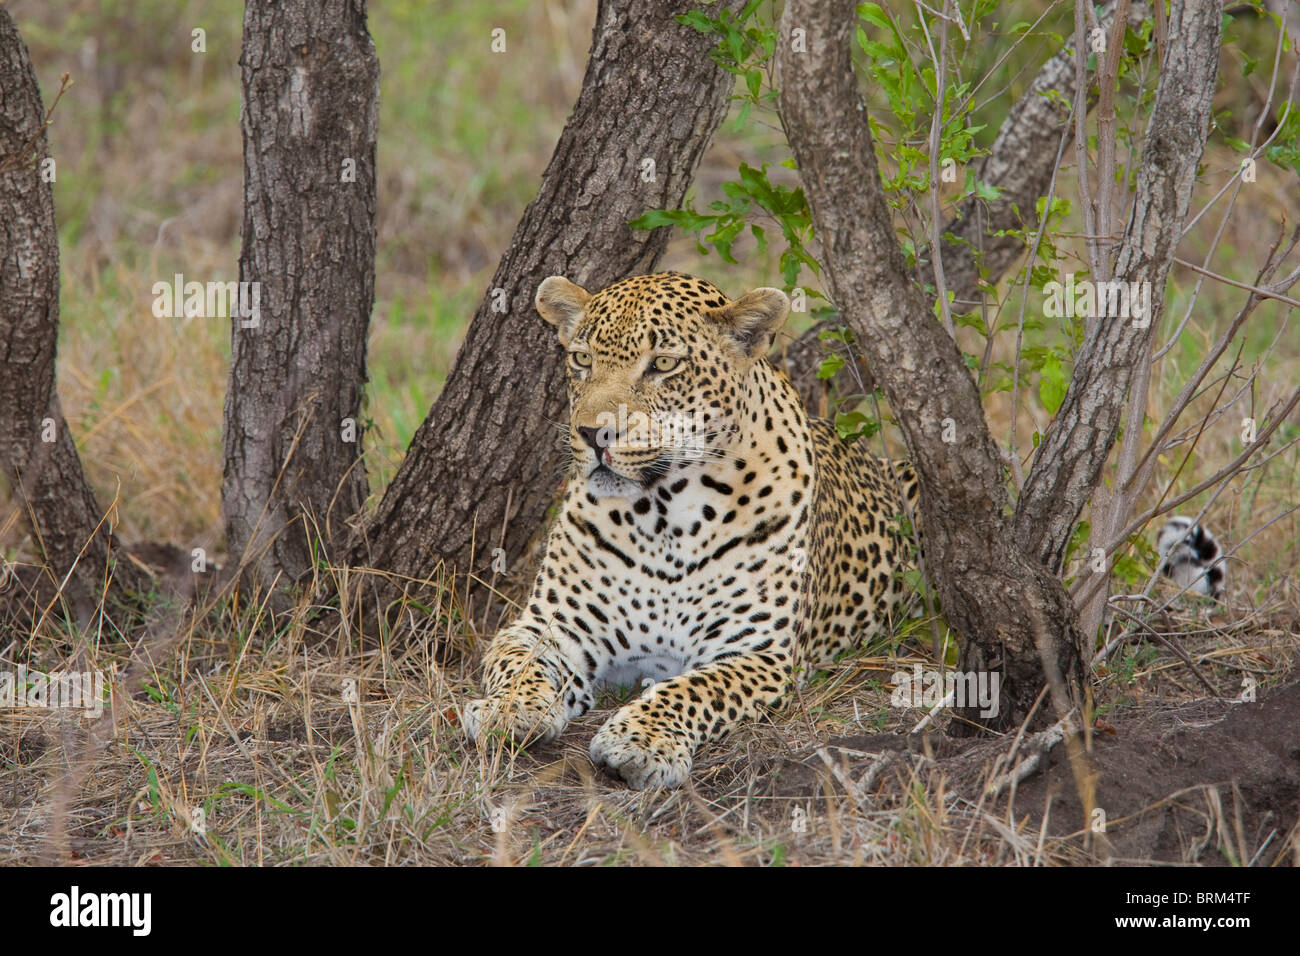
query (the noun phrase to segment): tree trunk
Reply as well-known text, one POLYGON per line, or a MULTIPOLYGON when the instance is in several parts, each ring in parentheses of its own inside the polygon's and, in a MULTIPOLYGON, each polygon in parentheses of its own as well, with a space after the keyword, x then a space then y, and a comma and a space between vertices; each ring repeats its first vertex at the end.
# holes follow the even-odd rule
MULTIPOLYGON (((567 417, 561 348, 532 305, 536 289, 545 277, 558 273, 594 290, 625 276, 652 271, 666 247, 670 230, 636 231, 626 224, 649 208, 677 208, 691 182, 700 159, 725 113, 734 80, 707 55, 716 41, 674 21, 674 13, 686 8, 667 0, 601 0, 582 89, 533 202, 529 205, 478 309, 443 390, 414 439, 369 528, 355 560, 408 580, 426 579, 440 564, 480 577, 503 567, 493 551, 513 568, 553 502, 566 460, 558 427, 567 417)), ((743 0, 725 0, 717 6, 738 12, 743 0)))
POLYGON ((999 724, 1021 720, 1046 678, 1058 715, 1079 704, 1085 645, 1074 607, 1056 577, 1074 522, 1095 488, 1114 440, 1135 363, 1158 323, 1165 282, 1181 232, 1208 126, 1217 68, 1222 3, 1172 3, 1165 59, 1144 147, 1132 217, 1115 263, 1117 277, 1151 284, 1151 310, 1146 323, 1116 318, 1092 323, 1064 401, 1039 447, 1013 519, 1008 517, 1000 451, 988 432, 977 391, 952 340, 931 317, 930 303, 906 274, 878 174, 868 126, 857 99, 849 42, 854 22, 852 3, 813 10, 810 0, 798 0, 786 7, 785 30, 793 23, 807 30, 809 54, 799 55, 782 43, 782 112, 813 213, 834 300, 842 310, 893 406, 919 474, 927 561, 950 624, 962 635, 962 669, 998 667, 1005 673, 999 724), (943 442, 944 425, 953 443, 943 442))
POLYGON ((1168 18, 1168 41, 1155 100, 1144 143, 1132 215, 1115 261, 1114 278, 1125 283, 1143 283, 1150 289, 1150 314, 1141 322, 1117 317, 1091 322, 1061 407, 1043 437, 1022 490, 1015 517, 1016 539, 1024 549, 1052 571, 1059 571, 1077 518, 1096 487, 1115 439, 1135 368, 1160 324, 1166 281, 1182 232, 1209 126, 1217 75, 1223 0, 1199 0, 1191 3, 1173 2, 1168 18))
MULTIPOLYGON (((1067 44, 1043 65, 1023 95, 1012 106, 987 155, 980 162, 975 179, 997 189, 1000 194, 992 201, 970 196, 941 228, 945 285, 965 311, 981 301, 980 268, 993 286, 1026 251, 1023 239, 995 233, 1037 228, 1034 212, 1037 200, 1047 194, 1060 149, 1063 126, 1077 92, 1073 44, 1067 44)), ((778 359, 810 409, 817 409, 826 386, 816 373, 828 349, 816 336, 833 323, 822 321, 783 347, 778 359)), ((1128 9, 1128 23, 1135 29, 1152 14, 1149 3, 1136 2, 1128 9)), ((856 380, 846 367, 831 380, 841 393, 857 390, 856 380)), ((1116 11, 1116 0, 1109 0, 1097 17, 1102 28, 1109 31, 1116 11)), ((925 281, 933 282, 927 265, 924 269, 925 281)), ((1067 147, 1072 136, 1070 129, 1064 129, 1067 147)), ((869 379, 869 371, 862 369, 864 380, 869 379)))
POLYGON ((244 17, 242 66, 245 199, 239 276, 259 314, 232 314, 232 361, 225 412, 222 506, 230 558, 260 584, 297 582, 350 533, 344 524, 361 510, 367 495, 360 420, 368 325, 374 289, 378 61, 366 26, 366 0, 248 0, 244 17))
POLYGON ((1084 671, 1073 607, 1059 580, 1015 547, 1011 537, 1001 452, 987 429, 978 390, 953 340, 933 317, 930 301, 912 281, 896 238, 852 64, 851 41, 857 25, 854 0, 791 0, 784 15, 781 42, 781 113, 809 203, 832 298, 847 321, 896 414, 920 478, 925 559, 948 620, 962 638, 962 669, 1000 671, 1000 710, 993 725, 1013 726, 1027 717, 1047 675, 1054 685, 1053 700, 1062 716, 1082 701, 1079 689, 1084 671), (791 50, 791 27, 806 29, 806 54, 791 50))
POLYGON ((26 49, 7 10, 0 7, 0 207, 0 409, 0 465, 37 550, 54 578, 48 591, 68 577, 64 590, 83 621, 101 595, 119 598, 140 586, 144 576, 129 564, 116 562, 111 510, 106 516, 87 481, 70 431, 62 415, 56 389, 56 349, 59 312, 59 250, 51 178, 57 167, 51 165, 45 128, 46 118, 37 81, 26 49))

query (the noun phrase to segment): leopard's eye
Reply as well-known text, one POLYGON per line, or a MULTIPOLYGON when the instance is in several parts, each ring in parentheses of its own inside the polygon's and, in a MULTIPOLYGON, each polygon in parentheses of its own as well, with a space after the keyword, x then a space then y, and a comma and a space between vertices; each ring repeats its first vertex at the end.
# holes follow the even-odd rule
POLYGON ((569 353, 570 362, 574 367, 582 369, 590 368, 592 364, 592 357, 590 353, 585 351, 574 351, 569 353))
POLYGON ((681 361, 681 358, 672 356, 657 356, 653 362, 653 368, 659 372, 668 372, 677 368, 681 361))

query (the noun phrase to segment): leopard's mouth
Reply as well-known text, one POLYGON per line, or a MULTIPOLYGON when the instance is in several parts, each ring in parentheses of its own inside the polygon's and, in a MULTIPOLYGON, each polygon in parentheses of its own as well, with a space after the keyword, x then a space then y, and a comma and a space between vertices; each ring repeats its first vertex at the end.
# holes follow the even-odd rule
POLYGON ((660 477, 667 472, 668 464, 661 458, 657 457, 646 464, 635 468, 617 465, 607 459, 602 461, 598 460, 587 472, 588 478, 601 473, 615 476, 619 478, 644 484, 660 477))
POLYGON ((657 454, 646 462, 633 468, 615 462, 606 450, 600 457, 593 460, 585 475, 588 487, 597 497, 614 496, 628 497, 643 492, 666 474, 671 466, 670 460, 661 454, 657 454))

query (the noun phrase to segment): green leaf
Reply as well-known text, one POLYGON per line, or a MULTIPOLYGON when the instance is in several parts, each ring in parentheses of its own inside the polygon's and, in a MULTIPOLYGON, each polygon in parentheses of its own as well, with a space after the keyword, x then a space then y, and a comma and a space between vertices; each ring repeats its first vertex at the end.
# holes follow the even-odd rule
POLYGON ((747 122, 753 106, 753 102, 748 100, 743 103, 734 123, 732 127, 733 132, 738 132, 744 129, 747 122))
POLYGON ((882 7, 875 3, 863 3, 858 6, 857 11, 858 17, 881 28, 892 32, 893 27, 892 23, 882 7))
POLYGON ((1125 554, 1116 558, 1111 571, 1128 586, 1135 586, 1146 581, 1148 571, 1137 558, 1130 554, 1125 554))
POLYGON ((745 59, 744 38, 742 34, 733 27, 728 26, 725 40, 728 50, 736 64, 743 63, 745 59))
POLYGON ((979 312, 971 312, 967 313, 954 314, 953 319, 955 325, 962 327, 967 327, 975 329, 983 336, 987 338, 988 332, 982 317, 979 312))
POLYGON ((628 223, 632 228, 646 230, 667 226, 675 225, 677 221, 674 211, 656 210, 648 211, 641 216, 632 220, 628 223))
POLYGON ((699 32, 707 34, 717 32, 716 22, 710 18, 701 10, 692 10, 684 14, 677 15, 673 18, 681 24, 691 26, 699 32))
POLYGON ((1044 360, 1039 385, 1039 397, 1049 414, 1055 414, 1062 403, 1065 396, 1068 385, 1064 368, 1058 356, 1053 352, 1047 355, 1044 360))
POLYGON ((837 433, 841 439, 851 442, 860 437, 870 437, 879 431, 880 424, 859 411, 853 411, 846 413, 837 413, 834 422, 837 433))
MULTIPOLYGON (((1073 531, 1067 547, 1066 558, 1067 562, 1087 541, 1090 535, 1090 523, 1087 521, 1080 521, 1075 527, 1073 531)), ((1034 445, 1037 447, 1037 440, 1034 445)))
POLYGON ((837 353, 830 353, 824 358, 819 367, 817 373, 817 378, 823 380, 828 380, 845 367, 845 362, 842 356, 837 353))
POLYGON ((688 232, 696 232, 715 224, 719 217, 702 215, 689 209, 682 210, 650 210, 628 223, 632 228, 648 230, 665 226, 677 226, 688 232))
MULTIPOLYGON (((1053 195, 1050 214, 1046 217, 1048 221, 1053 217, 1064 217, 1069 215, 1071 207, 1069 200, 1053 195)), ((1035 213, 1041 221, 1044 217, 1044 211, 1048 197, 1039 197, 1035 203, 1035 213)))

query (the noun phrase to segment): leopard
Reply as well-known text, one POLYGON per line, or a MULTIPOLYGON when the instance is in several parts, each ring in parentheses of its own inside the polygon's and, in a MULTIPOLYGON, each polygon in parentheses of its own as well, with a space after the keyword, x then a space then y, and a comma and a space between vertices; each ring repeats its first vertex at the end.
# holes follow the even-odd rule
POLYGON ((1160 560, 1159 573, 1169 578, 1183 591, 1215 600, 1222 599, 1226 585, 1226 567, 1222 549, 1211 531, 1191 518, 1175 515, 1167 521, 1158 534, 1156 547, 1160 560))
POLYGON ((795 686, 846 651, 893 631, 906 590, 903 573, 914 556, 919 479, 908 461, 870 454, 865 441, 846 441, 832 421, 808 415, 792 382, 767 356, 792 307, 785 291, 763 286, 730 301, 712 282, 682 273, 664 272, 623 278, 594 293, 560 275, 544 279, 536 291, 535 306, 564 350, 570 415, 563 441, 572 454, 571 471, 530 593, 514 619, 491 639, 482 656, 482 695, 462 707, 462 730, 483 747, 493 740, 526 746, 552 741, 612 687, 637 696, 613 711, 589 742, 593 766, 636 789, 676 788, 687 780, 700 750, 775 709, 795 686))

